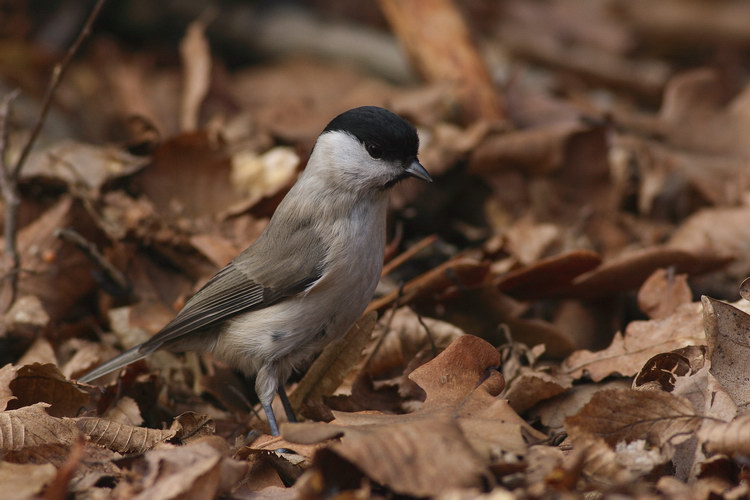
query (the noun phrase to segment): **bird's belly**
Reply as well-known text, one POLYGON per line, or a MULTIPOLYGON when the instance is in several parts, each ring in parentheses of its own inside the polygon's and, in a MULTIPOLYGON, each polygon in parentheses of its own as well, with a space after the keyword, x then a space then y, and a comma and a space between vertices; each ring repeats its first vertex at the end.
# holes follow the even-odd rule
POLYGON ((359 318, 371 299, 378 281, 382 264, 376 264, 368 268, 366 273, 339 274, 337 279, 312 288, 309 293, 286 299, 270 307, 238 315, 224 323, 212 352, 216 357, 249 375, 255 374, 262 365, 271 362, 289 365, 289 369, 296 369, 308 361, 328 343, 344 333, 359 318))

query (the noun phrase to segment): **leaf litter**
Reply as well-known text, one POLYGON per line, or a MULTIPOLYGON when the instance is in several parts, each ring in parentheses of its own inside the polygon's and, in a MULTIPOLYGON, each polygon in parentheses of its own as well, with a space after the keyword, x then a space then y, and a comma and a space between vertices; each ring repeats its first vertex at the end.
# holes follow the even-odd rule
MULTIPOLYGON (((297 499, 425 497, 446 499, 535 498, 740 498, 748 496, 750 323, 750 275, 748 103, 746 6, 738 0, 703 6, 699 2, 579 1, 523 2, 424 2, 423 9, 390 0, 355 8, 330 0, 321 0, 282 12, 246 4, 211 10, 197 18, 167 3, 102 17, 86 47, 72 60, 20 176, 17 239, 20 268, 3 252, 0 259, 0 497, 11 490, 15 498, 282 498, 297 499), (270 437, 249 381, 207 355, 161 353, 88 386, 75 378, 158 331, 205 281, 257 237, 306 162, 316 136, 332 115, 366 103, 385 106, 414 121, 422 140, 420 157, 437 181, 428 187, 403 182, 392 193, 385 272, 366 316, 287 385, 301 423, 283 423, 283 437, 270 437), (158 27, 181 25, 182 42, 158 27), (236 28, 252 18, 256 29, 236 28)), ((8 141, 0 150, 4 162, 16 161, 54 59, 65 51, 85 13, 62 2, 58 11, 76 18, 52 33, 33 3, 11 12, 16 22, 0 23, 0 54, 26 54, 26 63, 0 65, 0 89, 22 89, 6 121, 8 141)), ((0 212, 13 212, 4 194, 0 212)))

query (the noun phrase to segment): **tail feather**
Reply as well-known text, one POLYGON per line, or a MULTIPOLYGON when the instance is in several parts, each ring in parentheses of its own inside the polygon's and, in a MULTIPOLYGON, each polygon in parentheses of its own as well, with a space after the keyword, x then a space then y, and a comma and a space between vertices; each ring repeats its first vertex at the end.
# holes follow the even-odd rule
POLYGON ((146 357, 151 353, 151 351, 141 352, 140 345, 130 349, 110 360, 102 364, 79 379, 77 380, 80 382, 87 383, 99 378, 146 357))

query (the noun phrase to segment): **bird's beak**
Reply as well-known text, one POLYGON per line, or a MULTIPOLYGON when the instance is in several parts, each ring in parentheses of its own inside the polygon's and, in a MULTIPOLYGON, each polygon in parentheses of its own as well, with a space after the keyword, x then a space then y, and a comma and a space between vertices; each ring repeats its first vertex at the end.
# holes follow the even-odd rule
POLYGON ((405 170, 408 175, 412 176, 430 183, 433 181, 427 170, 415 159, 405 170))

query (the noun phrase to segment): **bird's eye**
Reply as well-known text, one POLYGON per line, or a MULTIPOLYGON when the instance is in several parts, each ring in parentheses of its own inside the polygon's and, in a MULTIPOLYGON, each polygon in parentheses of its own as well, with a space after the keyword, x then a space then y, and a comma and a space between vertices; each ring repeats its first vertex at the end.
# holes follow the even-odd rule
POLYGON ((374 144, 368 144, 367 143, 366 148, 370 156, 374 159, 378 159, 382 158, 382 154, 383 154, 381 147, 378 146, 374 144))

